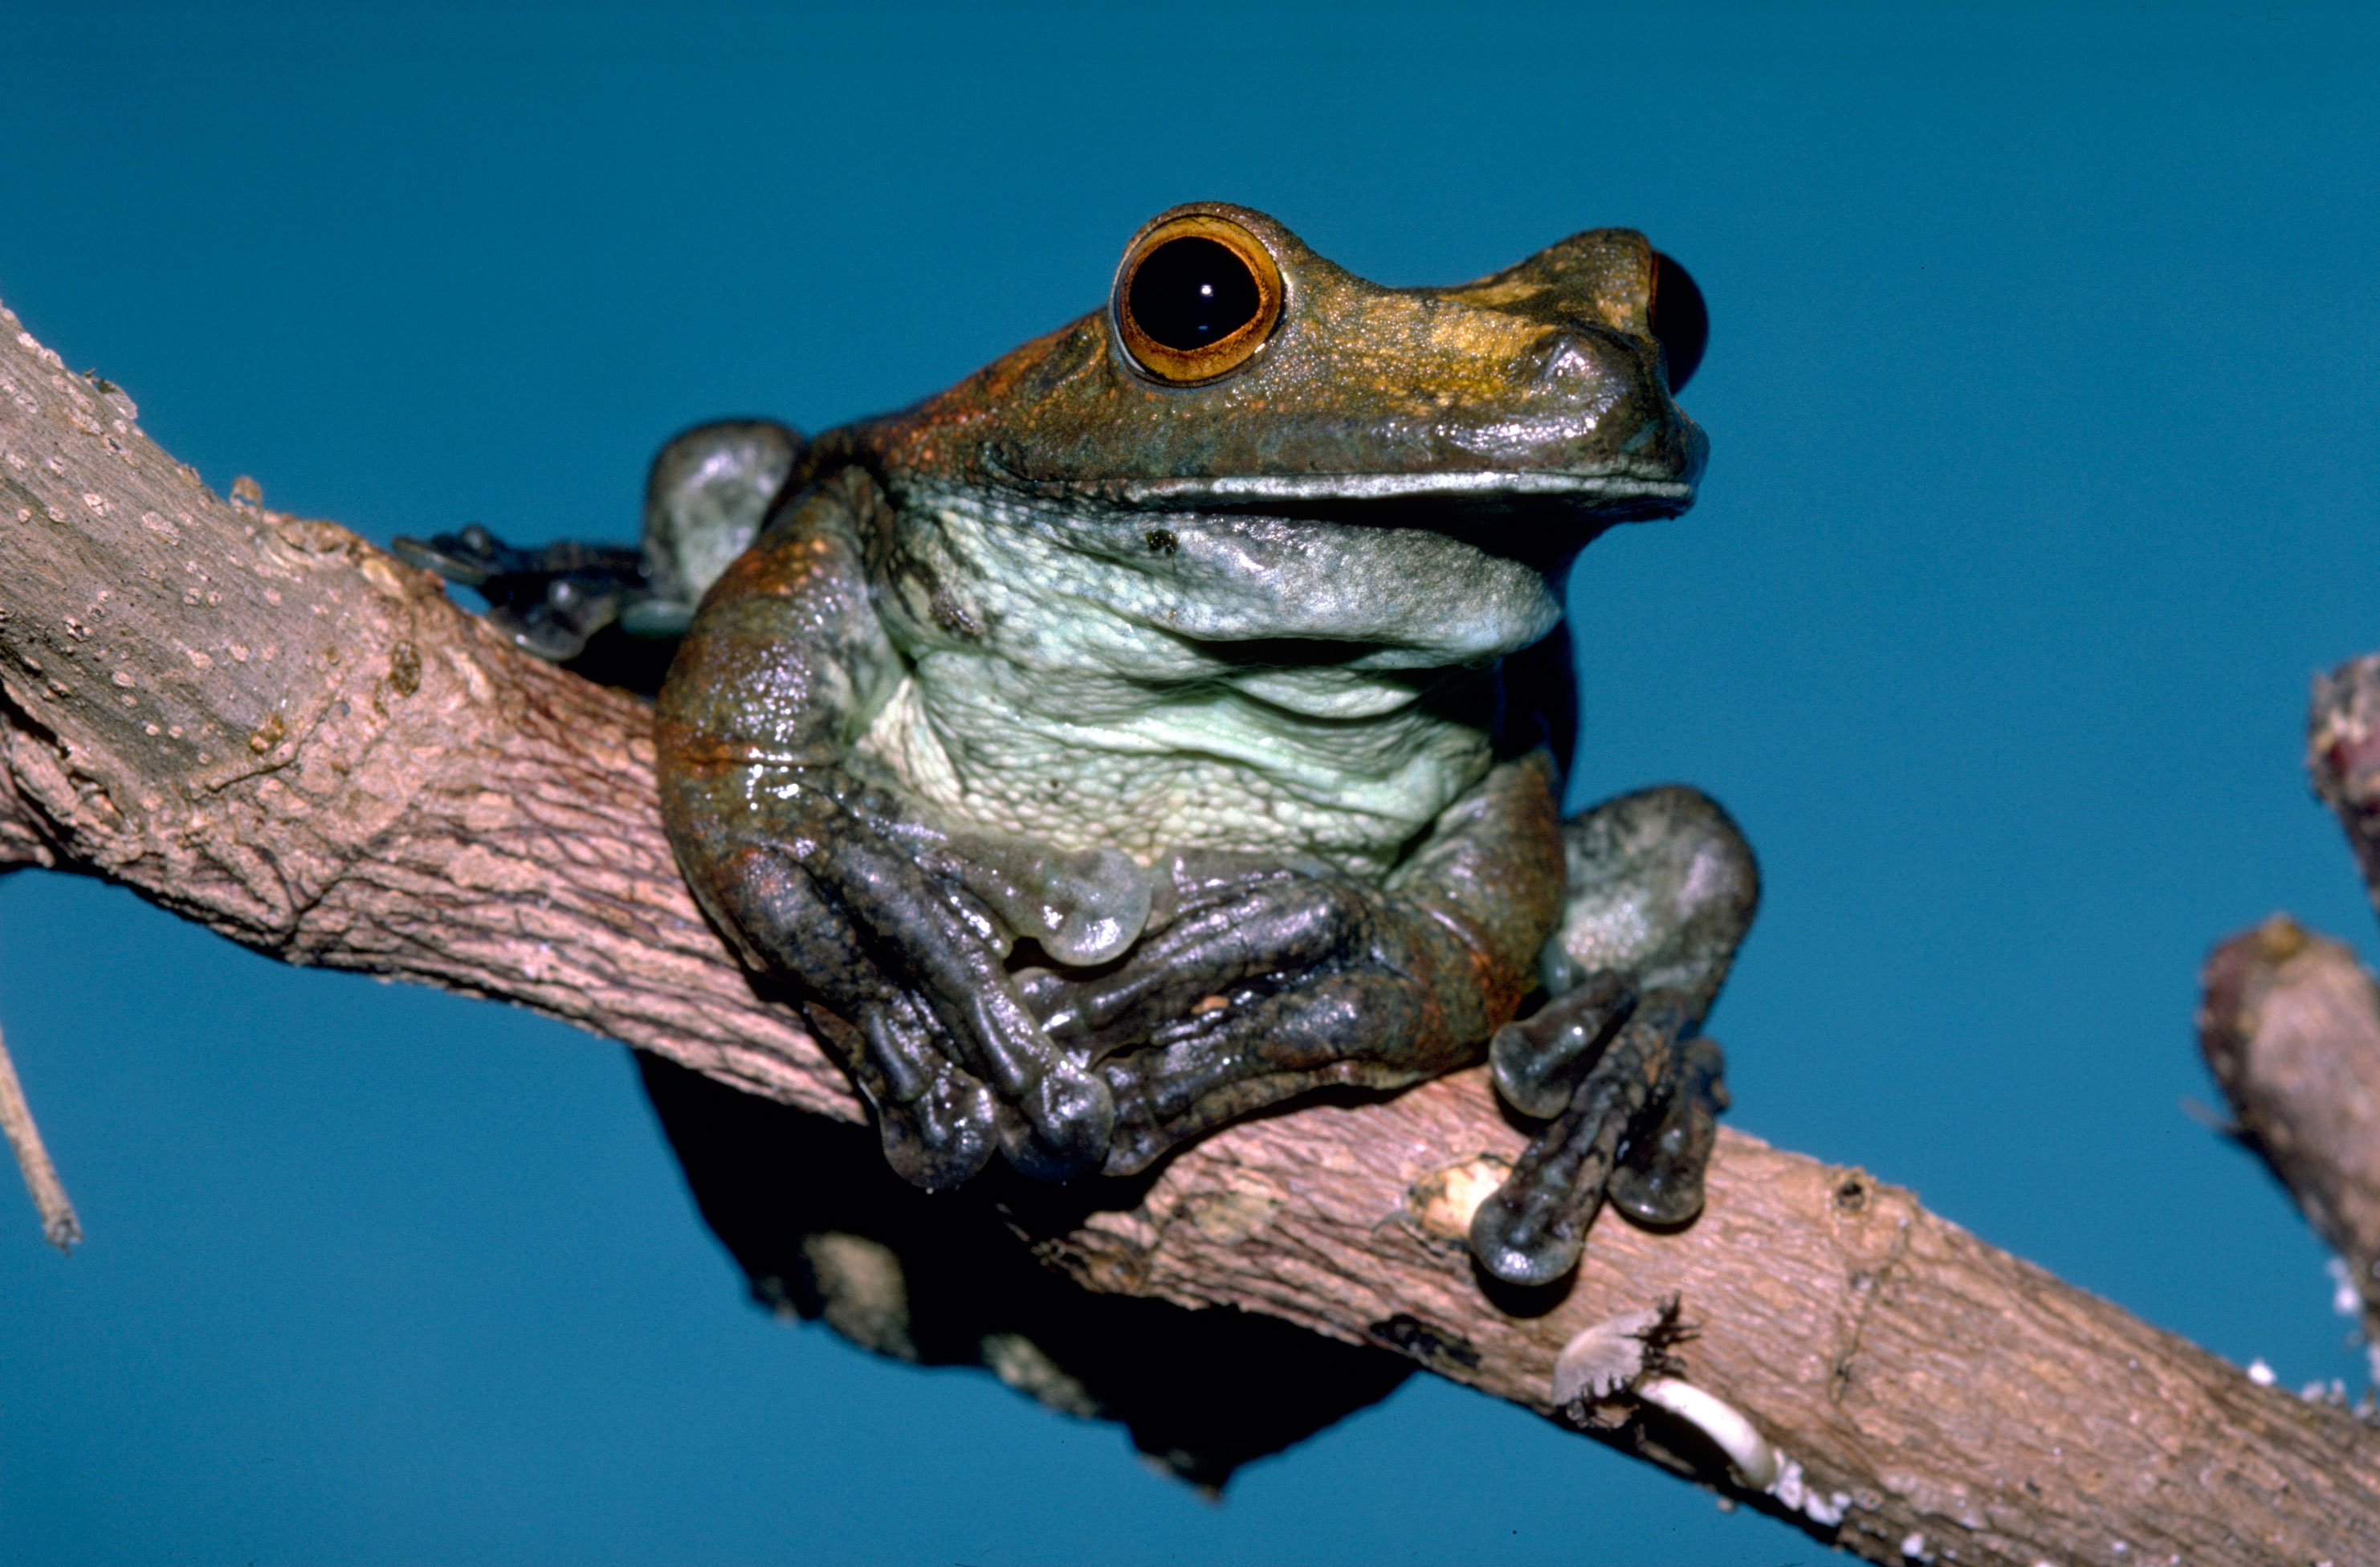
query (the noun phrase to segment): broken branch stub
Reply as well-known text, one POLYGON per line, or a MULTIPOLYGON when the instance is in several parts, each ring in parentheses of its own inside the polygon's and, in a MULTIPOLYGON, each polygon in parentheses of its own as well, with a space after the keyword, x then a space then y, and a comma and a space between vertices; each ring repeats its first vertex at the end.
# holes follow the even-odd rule
MULTIPOLYGON (((517 1002, 806 1111, 856 1122, 858 1101, 786 1009, 758 990, 692 906, 661 832, 645 709, 513 650, 419 574, 340 528, 221 500, 144 436, 120 391, 65 367, 0 311, 0 865, 42 863, 104 877, 282 960, 360 969, 517 1002)), ((1909 1193, 1730 1132, 1720 1137, 1703 1219, 1672 1234, 1602 1221, 1574 1281, 1524 1301, 1484 1294, 1462 1233, 1489 1170, 1523 1146, 1475 1069, 1378 1103, 1319 1105, 1226 1128, 1136 1183, 1067 1188, 1031 1226, 1042 1255, 1092 1287, 1269 1314, 1333 1338, 1391 1347, 1431 1369, 1547 1415, 1560 1352, 1583 1329, 1674 1297, 1694 1335, 1676 1347, 1677 1375, 1742 1414, 1781 1457, 1776 1487, 1749 1500, 1864 1556, 1987 1564, 2380 1561, 2380 1445, 2349 1415, 2301 1402, 1926 1213, 1909 1193)), ((1611 1439, 1692 1465, 1694 1444, 1649 1409, 1611 1439)), ((1723 1488, 1724 1463, 1695 1473, 1723 1488)))
POLYGON ((2346 832, 2375 909, 2380 909, 2380 652, 2347 662, 2327 675, 2316 675, 2309 717, 2307 767, 2317 796, 2334 811, 2346 832))
MULTIPOLYGON (((2198 1026, 2202 1051, 2230 1106, 2241 1142, 2258 1154, 2294 1197, 2317 1233, 2341 1255, 2359 1296, 2367 1337, 2380 1337, 2380 990, 2349 948, 2277 914, 2256 929, 2230 937, 2204 965, 2198 1026)), ((2316 795, 2334 811, 2346 833, 2371 896, 2380 904, 2380 653, 2356 659, 2315 678, 2309 716, 2306 766, 2316 795)))
POLYGON ((2198 1020, 2202 1051, 2232 1108, 2241 1140, 2261 1157, 2295 1198, 2314 1228, 2346 1260, 2363 1303, 2367 1332, 2380 1327, 2380 990, 2350 950, 2277 915, 2256 929, 2228 939, 2211 954, 2202 974, 2204 999, 2198 1020))

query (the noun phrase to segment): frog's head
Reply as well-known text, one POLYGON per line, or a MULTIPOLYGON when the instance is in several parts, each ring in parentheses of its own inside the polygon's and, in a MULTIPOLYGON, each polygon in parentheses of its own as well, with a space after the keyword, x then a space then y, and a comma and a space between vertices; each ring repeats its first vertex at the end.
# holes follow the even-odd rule
MULTIPOLYGON (((1461 286, 1391 288, 1361 279, 1318 255, 1275 220, 1244 207, 1201 201, 1164 212, 1130 238, 1104 308, 1020 348, 917 407, 836 432, 902 492, 1005 495, 1080 516, 1253 519, 1336 542, 1320 556, 1369 559, 1368 581, 1407 580, 1443 601, 1488 592, 1512 607, 1460 641, 1485 653, 1544 633, 1557 611, 1543 590, 1500 581, 1516 567, 1541 584, 1595 534, 1616 521, 1674 515, 1692 504, 1707 443, 1671 396, 1700 348, 1702 306, 1691 282, 1632 229, 1575 235, 1499 273, 1461 286)), ((1361 638, 1377 614, 1322 613, 1325 593, 1248 578, 1240 584, 1273 608, 1233 617, 1208 576, 1206 600, 1180 607, 1216 622, 1361 638)), ((1191 537, 1171 525, 1146 536, 1188 546, 1191 537)), ((1217 537, 1218 559, 1240 548, 1217 537)))

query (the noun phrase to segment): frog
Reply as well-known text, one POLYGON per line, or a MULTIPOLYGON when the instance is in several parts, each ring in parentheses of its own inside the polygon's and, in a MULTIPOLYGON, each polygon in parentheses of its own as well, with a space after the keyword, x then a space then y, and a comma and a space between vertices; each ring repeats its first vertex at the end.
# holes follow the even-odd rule
POLYGON ((488 590, 524 648, 567 659, 609 627, 676 642, 654 710, 662 820, 695 899, 747 967, 796 1008, 868 1104, 892 1168, 929 1191, 962 1186, 996 1159, 1039 1181, 1134 1176, 1225 1123, 1331 1091, 1390 1092, 1480 1063, 1532 1141, 1471 1217, 1468 1246, 1485 1281, 1525 1290, 1565 1278, 1602 1203, 1655 1227, 1692 1221, 1727 1099, 1722 1051, 1700 1031, 1758 905, 1757 862, 1723 808, 1682 784, 1638 791, 1560 817, 1577 708, 1563 598, 1577 553, 1611 526, 1678 516, 1694 503, 1708 441, 1674 398, 1699 357, 1706 317, 1692 278, 1634 229, 1585 230, 1472 284, 1393 288, 1357 277, 1250 207, 1196 201, 1159 213, 1128 238, 1104 303, 919 403, 807 437, 773 420, 732 419, 686 431, 654 459, 637 558, 565 546, 514 552, 482 529, 409 543, 413 558, 488 590))

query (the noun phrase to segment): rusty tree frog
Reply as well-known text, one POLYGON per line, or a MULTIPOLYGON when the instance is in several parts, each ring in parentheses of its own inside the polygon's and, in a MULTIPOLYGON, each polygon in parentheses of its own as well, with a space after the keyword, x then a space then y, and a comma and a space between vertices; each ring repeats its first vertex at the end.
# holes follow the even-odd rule
POLYGON ((657 700, 662 810, 698 902, 754 970, 781 979, 872 1106, 892 1165, 928 1188, 961 1184, 996 1154, 1035 1177, 1131 1173, 1222 1122, 1327 1086, 1391 1089, 1490 1057, 1498 1092, 1542 1130, 1472 1227, 1472 1250, 1488 1274, 1527 1285, 1564 1274, 1601 1199, 1657 1224, 1693 1217, 1724 1098, 1718 1048, 1697 1034, 1757 902, 1752 856, 1723 811, 1692 789, 1655 788, 1557 820, 1575 710, 1561 596, 1575 553, 1613 523, 1674 516, 1692 504, 1706 442, 1671 396, 1700 351, 1700 298, 1684 274, 1633 230, 1583 232, 1490 277, 1454 287, 1385 288, 1344 272, 1258 212, 1199 202, 1163 213, 1130 238, 1106 303, 920 404, 804 439, 783 426, 747 420, 690 430, 655 461, 641 556, 509 551, 480 529, 409 547, 417 558, 484 584, 525 647, 566 658, 606 621, 686 637, 657 700))

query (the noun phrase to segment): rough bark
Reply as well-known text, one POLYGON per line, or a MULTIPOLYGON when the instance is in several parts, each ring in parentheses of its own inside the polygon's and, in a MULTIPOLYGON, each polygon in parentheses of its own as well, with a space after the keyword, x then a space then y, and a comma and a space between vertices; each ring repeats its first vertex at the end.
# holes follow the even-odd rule
MULTIPOLYGON (((222 501, 137 430, 131 402, 105 383, 76 375, 0 314, 0 864, 46 864, 105 877, 274 957, 395 976, 521 1003, 792 1105, 852 1121, 862 1108, 789 1014, 755 990, 687 899, 659 830, 643 709, 516 653, 418 574, 338 528, 263 511, 250 486, 222 501)), ((1543 1413, 1561 1346, 1587 1326, 1675 1297, 1694 1335, 1674 1351, 1690 1380, 1742 1409, 1792 1461, 1773 1490, 1749 1500, 1867 1557, 2004 1564, 2380 1561, 2380 1441, 2347 1414, 2297 1400, 1978 1240, 1866 1175, 1723 1135, 1704 1218, 1677 1234, 1602 1221, 1574 1284, 1536 1299, 1490 1301, 1461 1240, 1482 1182, 1524 1144, 1473 1071, 1376 1104, 1318 1106, 1232 1126, 1042 1236, 1044 1255, 1094 1287, 1264 1312, 1342 1340, 1389 1345, 1439 1372, 1543 1413)), ((1708 1450, 1665 1415, 1619 1405, 1604 1436, 1723 1485, 1708 1450)))

